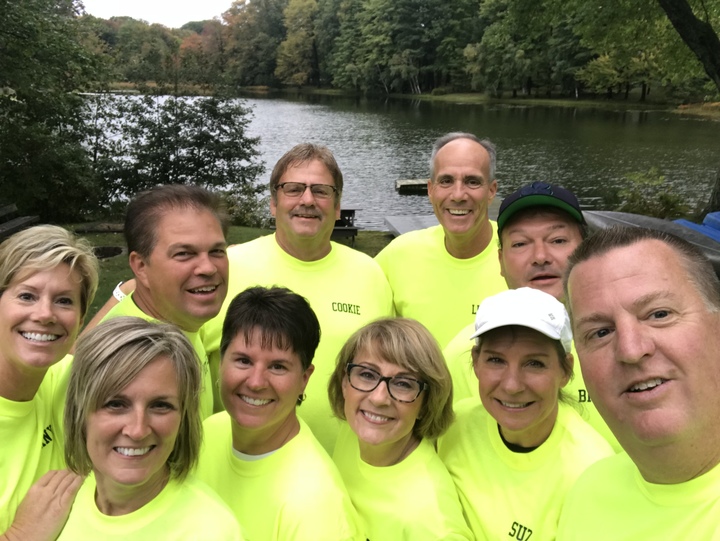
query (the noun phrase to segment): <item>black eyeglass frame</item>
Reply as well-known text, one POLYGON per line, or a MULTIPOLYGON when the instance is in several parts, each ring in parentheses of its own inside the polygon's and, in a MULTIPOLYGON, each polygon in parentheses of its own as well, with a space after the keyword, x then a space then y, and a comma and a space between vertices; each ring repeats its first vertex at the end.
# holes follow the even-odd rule
POLYGON ((366 366, 354 363, 348 363, 346 366, 346 372, 348 379, 348 383, 355 389, 362 392, 372 392, 383 382, 385 382, 389 395, 392 399, 402 403, 414 403, 420 395, 427 387, 427 383, 410 377, 402 376, 402 379, 410 380, 416 382, 420 387, 415 397, 411 400, 404 400, 396 398, 392 393, 390 386, 390 381, 399 376, 383 376, 375 370, 366 366), (361 389, 352 384, 351 377, 351 370, 356 367, 362 368, 378 374, 379 378, 372 389, 361 389))
POLYGON ((331 185, 318 183, 316 184, 310 184, 298 182, 292 182, 287 182, 278 184, 274 187, 276 192, 281 190, 286 196, 291 197, 301 197, 305 190, 309 189, 314 197, 319 197, 328 199, 337 194, 338 190, 335 186, 331 185), (296 196, 289 195, 284 191, 284 187, 291 184, 293 185, 304 186, 303 191, 296 196), (332 189, 332 193, 327 195, 323 193, 317 193, 313 191, 313 188, 317 186, 321 186, 332 189))

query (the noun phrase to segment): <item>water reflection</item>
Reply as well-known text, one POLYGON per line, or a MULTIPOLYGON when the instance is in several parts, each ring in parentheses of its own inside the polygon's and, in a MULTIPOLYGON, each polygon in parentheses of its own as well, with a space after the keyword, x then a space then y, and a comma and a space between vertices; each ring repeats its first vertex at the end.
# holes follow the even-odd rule
POLYGON ((400 100, 379 102, 357 99, 311 96, 288 99, 248 99, 255 116, 250 127, 251 134, 261 136, 260 150, 268 168, 262 180, 267 183, 273 165, 292 145, 307 141, 325 144, 333 150, 345 176, 344 207, 362 209, 357 214, 357 224, 371 230, 386 230, 383 216, 395 214, 430 214, 432 210, 425 196, 399 196, 394 189, 395 180, 403 178, 427 178, 431 145, 436 138, 449 131, 469 131, 493 140, 498 148, 498 177, 500 197, 531 181, 542 180, 562 185, 576 192, 585 209, 607 208, 627 173, 659 168, 675 189, 694 205, 706 199, 719 163, 720 122, 682 117, 659 111, 620 110, 436 103, 400 100))

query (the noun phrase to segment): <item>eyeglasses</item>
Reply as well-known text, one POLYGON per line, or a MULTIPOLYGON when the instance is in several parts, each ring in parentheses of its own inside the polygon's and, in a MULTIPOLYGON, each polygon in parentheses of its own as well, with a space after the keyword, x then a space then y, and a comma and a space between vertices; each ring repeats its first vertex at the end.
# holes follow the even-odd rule
POLYGON ((553 186, 547 183, 543 182, 536 182, 524 187, 520 191, 520 196, 539 195, 553 195, 553 186))
POLYGON ((309 188, 313 196, 318 199, 327 199, 331 197, 337 192, 337 188, 333 186, 325 184, 308 184, 296 182, 287 182, 276 185, 276 189, 281 190, 287 197, 294 198, 299 197, 309 188))
POLYGON ((406 376, 397 376, 389 377, 383 376, 375 370, 362 365, 352 363, 348 363, 347 368, 347 372, 349 383, 354 389, 364 392, 373 392, 380 384, 385 381, 390 397, 399 402, 406 403, 410 403, 414 402, 426 387, 426 383, 406 376))

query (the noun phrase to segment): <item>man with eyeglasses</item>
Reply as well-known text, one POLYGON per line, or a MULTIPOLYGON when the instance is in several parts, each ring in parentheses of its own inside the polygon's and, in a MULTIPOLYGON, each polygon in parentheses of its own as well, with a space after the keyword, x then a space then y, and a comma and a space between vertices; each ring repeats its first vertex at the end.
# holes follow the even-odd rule
POLYGON ((393 291, 395 311, 398 315, 415 319, 424 324, 443 347, 464 326, 473 322, 476 308, 484 298, 506 289, 495 253, 496 225, 488 218, 488 208, 497 191, 495 176, 496 150, 490 140, 481 140, 472 134, 456 132, 445 135, 435 142, 430 162, 432 175, 428 183, 428 195, 440 225, 404 234, 395 239, 375 257, 383 269, 393 291))
POLYGON ((269 185, 271 195, 270 208, 276 222, 276 233, 228 249, 230 272, 228 297, 220 314, 202 328, 203 339, 213 367, 219 366, 219 350, 222 325, 228 305, 235 295, 254 285, 283 286, 303 296, 309 301, 319 320, 322 333, 314 361, 315 373, 306 390, 307 399, 297 411, 327 451, 332 452, 339 424, 332 414, 327 395, 327 381, 335 365, 335 359, 346 339, 357 329, 374 319, 392 314, 392 293, 382 271, 374 260, 361 252, 331 241, 335 220, 339 218, 343 176, 330 149, 305 142, 294 147, 279 159, 272 172, 269 185))
MULTIPOLYGON (((565 302, 562 280, 570 255, 587 235, 587 227, 577 198, 570 190, 543 182, 534 182, 522 187, 505 198, 500 207, 497 223, 499 241, 498 254, 501 273, 510 289, 528 287, 546 292, 561 302, 565 302)), ((469 324, 452 339, 443 351, 453 379, 453 398, 455 402, 478 394, 478 381, 472 368, 471 355, 472 341, 468 338, 474 333, 474 324, 469 324)), ((622 449, 599 414, 586 389, 579 366, 576 362, 573 378, 565 389, 579 405, 582 415, 613 447, 616 452, 622 449)), ((576 360, 577 355, 573 348, 573 355, 576 360)))

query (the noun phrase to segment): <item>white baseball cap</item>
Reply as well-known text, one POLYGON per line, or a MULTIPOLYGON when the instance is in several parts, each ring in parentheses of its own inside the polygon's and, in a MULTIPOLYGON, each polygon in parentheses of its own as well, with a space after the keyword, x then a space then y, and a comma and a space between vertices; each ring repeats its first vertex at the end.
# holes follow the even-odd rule
POLYGON ((501 327, 514 325, 531 328, 545 335, 554 340, 559 340, 567 354, 572 350, 572 334, 569 317, 563 304, 549 294, 539 290, 527 287, 504 291, 484 299, 477 310, 475 322, 475 333, 469 338, 474 339, 491 330, 501 327))

